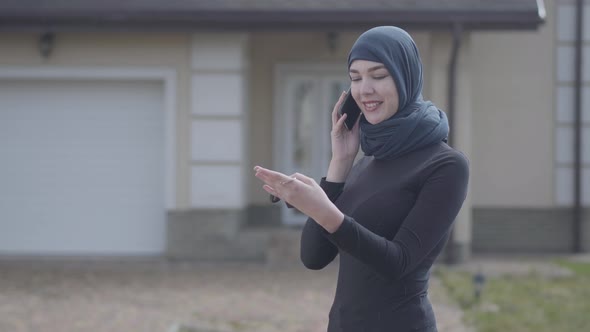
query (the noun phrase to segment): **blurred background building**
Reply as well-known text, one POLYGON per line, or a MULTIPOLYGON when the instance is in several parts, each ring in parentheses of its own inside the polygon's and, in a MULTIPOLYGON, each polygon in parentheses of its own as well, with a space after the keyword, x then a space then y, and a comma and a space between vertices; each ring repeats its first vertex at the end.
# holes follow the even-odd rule
POLYGON ((130 0, 80 1, 4 0, 0 2, 0 256, 158 257, 204 259, 254 259, 266 257, 273 230, 299 226, 305 218, 282 204, 272 206, 251 169, 258 164, 289 173, 297 171, 319 178, 325 173, 331 153, 329 143, 330 113, 337 97, 349 84, 346 64, 347 52, 358 35, 374 25, 395 25, 408 29, 419 47, 425 70, 424 96, 446 110, 452 125, 451 144, 465 152, 472 166, 470 194, 459 216, 447 250, 449 260, 466 260, 471 252, 566 252, 590 250, 590 224, 581 207, 590 205, 590 118, 588 106, 590 67, 581 68, 580 54, 587 58, 590 24, 576 27, 576 2, 564 0, 529 0, 313 1, 255 0, 232 1, 130 0))

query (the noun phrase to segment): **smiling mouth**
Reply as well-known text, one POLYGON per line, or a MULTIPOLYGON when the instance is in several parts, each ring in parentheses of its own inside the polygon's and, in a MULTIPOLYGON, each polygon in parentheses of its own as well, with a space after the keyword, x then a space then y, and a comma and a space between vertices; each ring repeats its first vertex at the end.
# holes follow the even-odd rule
POLYGON ((370 112, 375 110, 376 109, 380 106, 381 102, 365 102, 367 103, 363 103, 363 105, 366 111, 370 112))

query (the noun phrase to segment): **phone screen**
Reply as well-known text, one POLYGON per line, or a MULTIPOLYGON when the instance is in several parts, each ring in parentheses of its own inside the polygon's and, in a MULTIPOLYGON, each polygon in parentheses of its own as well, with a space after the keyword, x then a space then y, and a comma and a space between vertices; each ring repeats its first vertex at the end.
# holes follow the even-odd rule
POLYGON ((356 102, 352 96, 349 89, 346 93, 346 97, 344 102, 339 110, 339 115, 348 114, 344 124, 347 129, 351 130, 356 122, 361 113, 361 111, 356 102))

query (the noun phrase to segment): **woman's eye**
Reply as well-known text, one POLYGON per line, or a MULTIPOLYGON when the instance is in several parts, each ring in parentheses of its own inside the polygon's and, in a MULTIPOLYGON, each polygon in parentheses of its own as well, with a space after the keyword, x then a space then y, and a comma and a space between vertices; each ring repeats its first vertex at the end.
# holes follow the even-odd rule
POLYGON ((375 76, 374 79, 379 80, 386 78, 388 75, 382 75, 378 76, 375 76))
POLYGON ((359 81, 362 79, 359 77, 350 77, 350 80, 353 81, 359 81))

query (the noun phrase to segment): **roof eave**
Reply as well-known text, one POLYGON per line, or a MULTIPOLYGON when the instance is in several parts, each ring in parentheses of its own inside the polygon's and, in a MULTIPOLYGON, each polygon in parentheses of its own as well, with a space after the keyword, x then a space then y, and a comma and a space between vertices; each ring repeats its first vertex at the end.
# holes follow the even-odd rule
POLYGON ((498 12, 464 11, 398 11, 394 12, 356 11, 279 11, 275 12, 263 11, 200 11, 198 12, 166 13, 136 12, 132 13, 100 12, 86 13, 82 12, 56 13, 4 13, 0 15, 0 31, 81 31, 96 30, 119 31, 183 31, 206 30, 303 30, 326 29, 353 30, 382 25, 396 25, 411 29, 429 30, 444 29, 456 24, 461 24, 466 30, 536 30, 544 21, 544 15, 539 11, 498 12))

